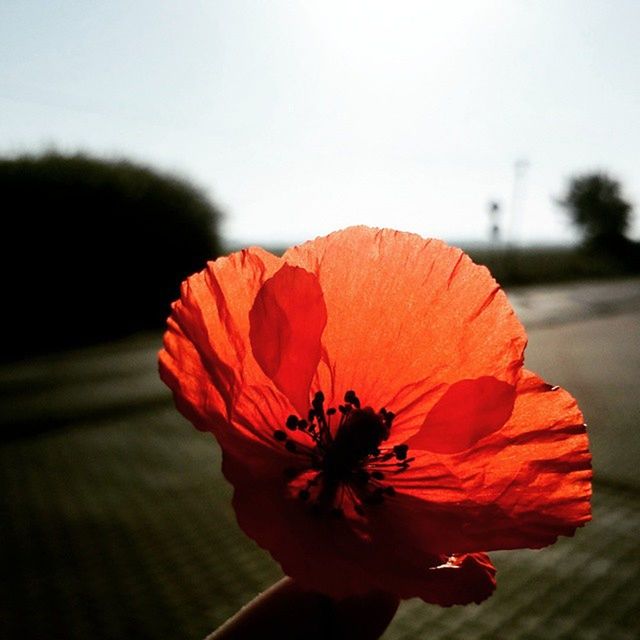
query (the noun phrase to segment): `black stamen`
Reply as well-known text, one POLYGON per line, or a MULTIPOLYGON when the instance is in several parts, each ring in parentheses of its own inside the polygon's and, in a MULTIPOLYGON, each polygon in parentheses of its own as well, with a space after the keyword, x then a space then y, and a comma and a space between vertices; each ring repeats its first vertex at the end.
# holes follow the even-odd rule
POLYGON ((360 401, 357 396, 353 390, 348 390, 345 394, 344 401, 354 406, 358 409, 360 409, 360 401))
POLYGON ((404 444, 400 444, 402 445, 397 445, 393 447, 393 449, 395 456, 398 460, 405 460, 407 455, 408 447, 408 445, 404 444))
POLYGON ((323 406, 324 402, 324 395, 321 391, 315 392, 314 398, 312 402, 312 408, 315 414, 319 417, 324 414, 324 410, 323 406))
POLYGON ((384 407, 377 411, 368 406, 363 406, 354 390, 348 390, 344 395, 344 404, 325 408, 325 397, 322 391, 315 392, 305 420, 291 414, 286 420, 285 426, 288 431, 298 431, 309 439, 308 443, 298 442, 289 438, 284 429, 274 431, 274 439, 283 442, 287 451, 298 455, 300 464, 297 468, 289 467, 284 471, 287 480, 292 480, 306 472, 311 476, 297 494, 300 500, 309 503, 307 508, 310 513, 338 518, 344 517, 346 510, 350 509, 360 516, 365 516, 369 506, 384 504, 385 498, 396 495, 395 489, 382 481, 406 470, 414 459, 407 457, 409 447, 405 443, 391 447, 382 444, 388 440, 395 415, 384 407), (331 417, 339 413, 339 420, 332 423, 331 417))

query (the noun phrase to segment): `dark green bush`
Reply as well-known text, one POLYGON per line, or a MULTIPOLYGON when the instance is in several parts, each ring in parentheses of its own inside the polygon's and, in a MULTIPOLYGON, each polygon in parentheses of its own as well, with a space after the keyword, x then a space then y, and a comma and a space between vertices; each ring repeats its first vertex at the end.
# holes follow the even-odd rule
POLYGON ((1 325, 4 357, 18 357, 40 351, 74 346, 125 335, 138 330, 160 326, 168 314, 170 302, 177 297, 181 280, 221 253, 216 229, 221 216, 202 192, 183 180, 125 161, 103 161, 83 155, 64 156, 54 152, 45 155, 0 159, 0 203, 2 214, 2 274, 3 308, 1 325))
POLYGON ((596 172, 573 177, 568 183, 565 196, 557 201, 567 212, 573 224, 583 232, 583 245, 585 253, 597 261, 610 263, 612 268, 629 273, 638 273, 640 269, 640 244, 625 236, 631 224, 633 208, 630 202, 624 197, 621 183, 604 172, 596 172))
POLYGON ((573 224, 579 228, 584 234, 584 241, 587 247, 606 248, 612 245, 616 245, 619 240, 624 237, 630 225, 632 206, 623 196, 621 183, 603 172, 575 176, 568 182, 566 195, 557 202, 567 211, 573 224))

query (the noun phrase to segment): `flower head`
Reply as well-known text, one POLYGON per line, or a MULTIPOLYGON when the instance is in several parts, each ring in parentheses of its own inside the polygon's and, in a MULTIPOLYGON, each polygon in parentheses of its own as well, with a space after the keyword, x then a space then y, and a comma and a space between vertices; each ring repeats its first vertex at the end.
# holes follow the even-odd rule
POLYGON ((444 605, 479 602, 493 592, 495 571, 485 551, 545 546, 590 520, 590 458, 583 417, 571 395, 522 368, 526 337, 503 292, 484 267, 477 266, 460 250, 407 233, 356 226, 292 248, 279 258, 256 247, 219 259, 187 280, 173 308, 160 357, 161 377, 173 391, 177 407, 197 428, 214 433, 223 450, 223 472, 234 488, 234 505, 240 526, 281 564, 285 572, 304 585, 338 597, 379 589, 444 605))

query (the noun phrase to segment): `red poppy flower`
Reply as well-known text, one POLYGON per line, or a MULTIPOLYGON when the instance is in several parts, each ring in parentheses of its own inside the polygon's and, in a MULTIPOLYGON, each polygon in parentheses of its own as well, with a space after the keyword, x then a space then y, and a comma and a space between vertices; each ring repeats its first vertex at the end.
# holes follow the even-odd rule
POLYGON ((223 449, 223 472, 234 488, 234 505, 241 528, 279 562, 285 572, 303 585, 339 597, 378 589, 443 605, 481 601, 493 592, 495 570, 484 551, 545 546, 590 520, 590 458, 583 417, 571 395, 522 368, 526 336, 502 291, 484 267, 477 266, 459 250, 409 233, 355 227, 289 249, 281 259, 256 247, 216 260, 183 284, 180 300, 174 304, 160 357, 161 377, 173 391, 178 409, 200 429, 213 432, 223 449))

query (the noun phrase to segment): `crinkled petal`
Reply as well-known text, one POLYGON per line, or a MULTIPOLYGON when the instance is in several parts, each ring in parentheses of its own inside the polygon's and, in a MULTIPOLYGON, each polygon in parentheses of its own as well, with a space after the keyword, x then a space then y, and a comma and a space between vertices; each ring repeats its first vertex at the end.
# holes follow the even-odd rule
POLYGON ((319 369, 317 384, 329 397, 329 403, 339 401, 346 390, 354 388, 363 403, 378 408, 384 406, 397 413, 392 438, 407 437, 420 428, 425 415, 449 386, 460 380, 491 376, 512 384, 522 363, 526 337, 505 296, 486 268, 476 265, 461 251, 436 240, 426 240, 416 235, 384 229, 353 227, 290 249, 282 257, 287 263, 300 266, 317 275, 329 313, 323 340, 326 355, 319 369))
POLYGON ((280 427, 284 418, 294 410, 288 398, 279 391, 254 358, 249 339, 249 315, 259 291, 282 265, 280 259, 260 249, 249 249, 208 264, 205 270, 190 277, 182 286, 180 300, 174 303, 164 339, 164 346, 159 355, 160 378, 172 389, 178 409, 200 429, 213 432, 223 447, 241 443, 243 438, 255 439, 274 450, 273 430, 280 427))
POLYGON ((553 543, 559 535, 569 535, 590 519, 591 461, 583 417, 574 400, 566 391, 549 385, 534 374, 524 370, 516 385, 517 394, 512 414, 503 427, 481 439, 472 448, 450 454, 411 450, 415 459, 405 473, 398 474, 393 481, 400 498, 394 502, 394 517, 401 526, 412 526, 421 531, 426 550, 451 553, 526 547, 539 548, 553 543))

